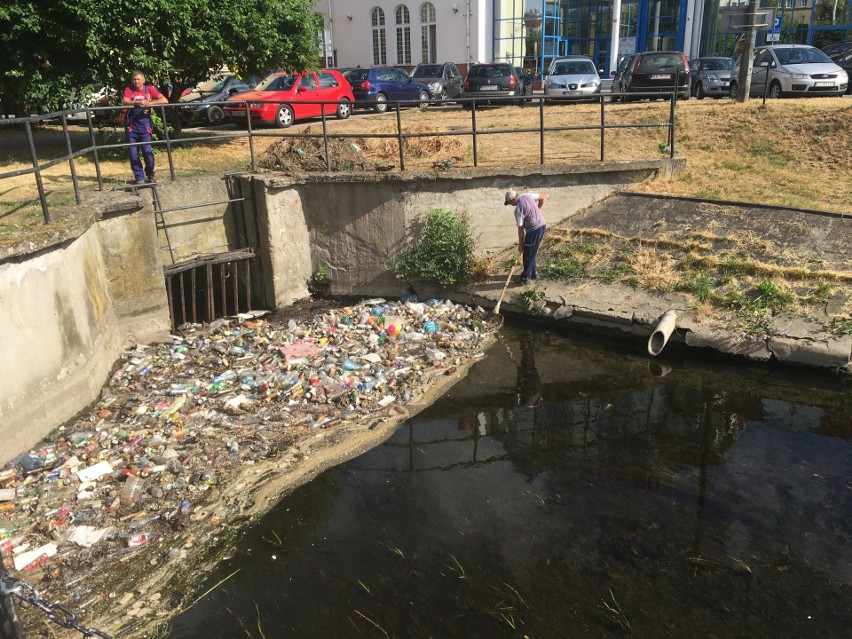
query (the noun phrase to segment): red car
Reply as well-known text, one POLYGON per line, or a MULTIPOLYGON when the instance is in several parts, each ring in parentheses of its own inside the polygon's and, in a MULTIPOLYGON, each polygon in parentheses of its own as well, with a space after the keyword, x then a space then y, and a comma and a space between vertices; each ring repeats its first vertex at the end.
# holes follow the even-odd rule
POLYGON ((276 73, 267 77, 253 90, 226 100, 230 103, 224 106, 225 120, 246 126, 246 101, 252 124, 272 124, 280 128, 289 127, 294 121, 322 116, 322 108, 327 116, 333 114, 339 119, 345 119, 350 116, 354 99, 349 83, 338 71, 329 69, 316 72, 290 73, 276 73), (318 104, 326 100, 328 104, 318 104))

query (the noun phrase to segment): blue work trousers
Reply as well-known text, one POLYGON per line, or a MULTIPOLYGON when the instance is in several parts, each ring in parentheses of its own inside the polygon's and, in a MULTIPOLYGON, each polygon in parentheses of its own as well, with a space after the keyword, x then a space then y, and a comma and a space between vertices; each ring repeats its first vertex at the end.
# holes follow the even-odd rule
MULTIPOLYGON (((130 157, 130 165, 136 180, 142 180, 146 177, 153 179, 155 175, 154 153, 151 144, 146 144, 139 146, 135 146, 129 147, 130 157), (144 161, 144 172, 140 156, 140 148, 144 161)), ((150 142, 152 140, 150 124, 136 123, 126 129, 126 143, 150 142)))
POLYGON ((526 230, 525 234, 523 256, 523 271, 520 277, 521 283, 526 283, 531 279, 537 278, 537 271, 536 256, 545 233, 546 229, 546 224, 535 229, 526 230))

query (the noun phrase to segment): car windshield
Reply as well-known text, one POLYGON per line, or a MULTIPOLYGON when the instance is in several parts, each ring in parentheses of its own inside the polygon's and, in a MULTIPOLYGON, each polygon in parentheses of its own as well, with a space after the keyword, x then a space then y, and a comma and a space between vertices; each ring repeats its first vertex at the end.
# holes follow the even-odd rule
POLYGON ((780 65, 785 65, 808 64, 813 63, 832 63, 831 59, 821 51, 815 48, 795 47, 785 48, 775 49, 775 54, 780 65))
POLYGON ((369 69, 352 69, 344 74, 344 76, 350 83, 357 82, 362 82, 368 79, 369 75, 369 69))
POLYGON ((734 63, 733 59, 723 58, 718 59, 711 59, 702 61, 702 69, 714 71, 725 70, 729 70, 733 69, 734 63))
POLYGON ((267 77, 266 79, 257 86, 256 90, 261 91, 284 91, 292 89, 299 76, 294 74, 295 75, 276 75, 267 77))
POLYGON ((590 61, 579 60, 577 61, 558 61, 554 67, 553 75, 576 75, 595 74, 596 70, 593 63, 590 61))
POLYGON ((412 77, 417 78, 433 78, 442 76, 443 67, 440 65, 427 64, 429 65, 418 65, 412 73, 412 77))

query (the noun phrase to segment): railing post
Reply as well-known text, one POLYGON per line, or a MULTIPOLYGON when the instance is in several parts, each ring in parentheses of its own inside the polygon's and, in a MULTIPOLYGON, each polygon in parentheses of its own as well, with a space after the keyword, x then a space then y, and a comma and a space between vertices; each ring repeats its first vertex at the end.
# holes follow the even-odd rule
POLYGON ((93 154, 98 186, 98 190, 103 191, 103 181, 100 164, 98 156, 98 148, 92 120, 92 111, 87 107, 86 112, 87 122, 93 154))
POLYGON ((404 170, 404 155, 403 142, 401 122, 400 107, 399 101, 396 104, 396 109, 397 131, 399 148, 400 170, 404 170))
POLYGON ((539 101, 539 105, 540 149, 540 164, 544 166, 545 160, 545 148, 544 125, 544 100, 542 97, 539 101))
POLYGON ((50 223, 50 214, 42 180, 32 131, 31 122, 28 120, 25 124, 25 128, 32 160, 39 197, 46 225, 50 223))
POLYGON ((74 190, 76 203, 78 205, 82 203, 80 192, 73 155, 73 151, 68 130, 66 115, 63 111, 61 115, 61 120, 66 144, 67 152, 69 156, 69 165, 72 181, 72 185, 74 190))
POLYGON ((252 170, 253 172, 257 170, 256 161, 254 150, 253 139, 248 101, 244 100, 245 113, 246 117, 246 122, 250 151, 250 155, 252 170))
POLYGON ((677 90, 672 94, 670 108, 669 131, 669 140, 670 158, 673 158, 675 153, 675 108, 677 97, 677 90))
MULTIPOLYGON (((168 159, 171 180, 174 182, 176 178, 173 161, 171 143, 170 137, 168 132, 169 124, 167 118, 167 113, 166 106, 160 106, 161 112, 168 159)), ((180 117, 178 113, 178 117, 180 117)))
POLYGON ((600 129, 601 127, 600 154, 600 161, 603 162, 605 161, 605 131, 606 127, 605 122, 605 99, 602 93, 599 94, 600 102, 601 118, 601 122, 600 129))
POLYGON ((331 171, 330 153, 328 136, 327 129, 327 124, 326 115, 324 109, 326 103, 322 103, 321 105, 322 127, 324 144, 326 163, 326 167, 329 172, 331 171))
POLYGON ((474 98, 471 103, 472 126, 473 158, 474 167, 478 167, 477 139, 476 118, 476 103, 474 98))

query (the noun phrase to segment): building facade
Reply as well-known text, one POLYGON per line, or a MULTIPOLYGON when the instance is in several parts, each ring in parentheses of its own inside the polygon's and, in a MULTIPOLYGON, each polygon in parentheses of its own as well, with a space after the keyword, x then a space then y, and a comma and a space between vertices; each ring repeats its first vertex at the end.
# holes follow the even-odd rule
MULTIPOLYGON (((724 12, 745 11, 747 0, 449 0, 409 1, 379 0, 320 0, 315 7, 325 18, 323 37, 326 66, 368 66, 380 64, 410 68, 421 62, 455 62, 464 71, 472 62, 509 61, 537 74, 557 55, 588 55, 607 75, 617 55, 650 50, 678 50, 693 58, 702 55, 732 55, 741 30, 722 21, 724 12)), ((758 30, 757 42, 792 42, 822 46, 835 41, 852 40, 852 0, 759 0, 762 7, 773 7, 778 23, 758 30)))

